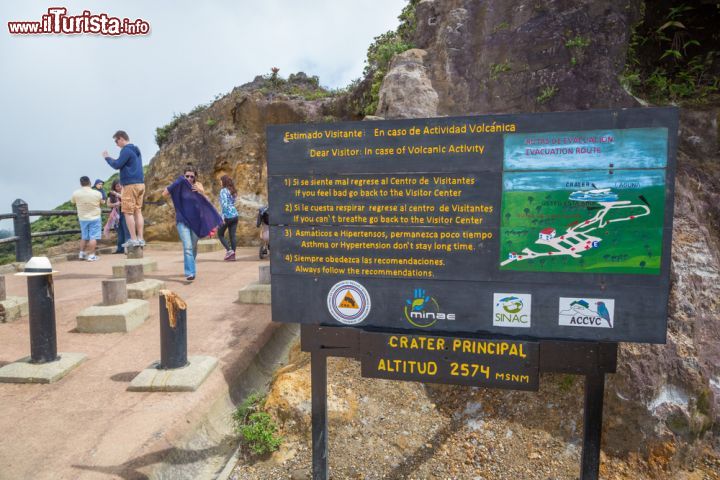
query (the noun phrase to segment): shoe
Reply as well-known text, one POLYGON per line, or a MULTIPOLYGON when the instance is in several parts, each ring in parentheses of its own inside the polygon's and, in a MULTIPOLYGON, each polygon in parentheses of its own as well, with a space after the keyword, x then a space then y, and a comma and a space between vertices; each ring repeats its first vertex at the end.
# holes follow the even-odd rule
POLYGON ((138 242, 139 241, 130 239, 121 245, 124 248, 128 248, 136 246, 139 246, 138 242))
POLYGON ((192 281, 196 278, 195 277, 194 275, 190 275, 186 277, 186 280, 188 281, 192 281))
POLYGON ((99 260, 99 257, 93 254, 88 256, 87 255, 86 261, 90 262, 94 262, 99 260))
POLYGON ((138 239, 136 242, 136 246, 144 247, 146 244, 147 243, 143 240, 145 239, 138 239))
POLYGON ((78 255, 78 258, 82 260, 86 258, 86 253, 84 251, 80 251, 78 255))
POLYGON ((234 255, 234 252, 230 250, 226 251, 226 252, 223 260, 228 260, 231 255, 234 255))
POLYGON ((111 253, 115 254, 123 254, 126 252, 122 251, 115 251, 111 253))
POLYGON ((230 261, 234 261, 236 260, 236 256, 234 251, 231 251, 229 255, 229 256, 226 257, 225 260, 230 261))

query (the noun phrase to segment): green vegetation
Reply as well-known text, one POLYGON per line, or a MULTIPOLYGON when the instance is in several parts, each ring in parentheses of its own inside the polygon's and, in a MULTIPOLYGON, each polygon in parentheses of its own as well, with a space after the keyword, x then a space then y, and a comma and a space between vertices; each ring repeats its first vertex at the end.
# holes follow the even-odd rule
POLYGON ((564 393, 568 393, 573 387, 575 383, 575 375, 565 374, 561 376, 558 387, 560 391, 564 393))
POLYGON ((212 127, 218 123, 217 121, 211 118, 207 120, 206 119, 205 125, 209 127, 212 127))
POLYGON ((235 429, 244 445, 253 453, 257 455, 261 455, 272 452, 278 449, 282 442, 283 438, 277 435, 277 426, 271 416, 262 410, 265 399, 262 394, 256 392, 249 395, 237 408, 233 415, 235 429))
POLYGON ((493 32, 496 33, 503 30, 507 30, 510 28, 510 24, 507 22, 503 21, 494 27, 493 32))
POLYGON ((677 2, 646 2, 643 20, 634 28, 629 47, 626 67, 621 79, 624 86, 634 94, 656 104, 677 103, 704 104, 718 100, 720 96, 720 32, 716 27, 720 19, 720 3, 700 4, 677 2))
POLYGON ((550 100, 556 95, 559 90, 556 86, 552 85, 546 87, 542 89, 540 93, 536 99, 538 103, 542 104, 550 100))
POLYGON ((490 77, 492 80, 496 80, 500 74, 508 72, 511 70, 511 66, 507 60, 505 62, 498 64, 490 64, 490 77))
POLYGON ((590 45, 590 40, 585 38, 578 35, 573 38, 566 41, 565 46, 570 49, 574 48, 583 49, 590 45))
POLYGON ((360 116, 375 114, 379 100, 379 93, 382 82, 389 69, 391 60, 395 55, 414 48, 413 39, 416 27, 415 9, 420 0, 408 0, 408 4, 403 9, 398 17, 401 22, 396 31, 389 31, 374 38, 373 42, 368 49, 362 79, 354 80, 347 88, 350 100, 348 107, 352 114, 360 116))

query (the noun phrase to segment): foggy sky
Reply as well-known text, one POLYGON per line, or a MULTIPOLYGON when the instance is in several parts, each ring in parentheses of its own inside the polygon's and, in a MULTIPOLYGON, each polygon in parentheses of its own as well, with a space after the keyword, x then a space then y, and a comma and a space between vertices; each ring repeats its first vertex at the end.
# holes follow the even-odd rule
MULTIPOLYGON (((126 130, 141 151, 146 165, 157 151, 154 140, 155 128, 169 122, 174 113, 184 113, 262 74, 269 73, 271 67, 279 67, 281 77, 299 71, 318 76, 323 87, 342 87, 361 75, 366 51, 375 36, 397 27, 397 18, 406 0, 266 0, 262 1, 230 0, 200 2, 185 0, 41 1, 0 2, 0 213, 9 212, 11 203, 17 198, 25 199, 32 209, 50 209, 69 199, 81 175, 105 179, 114 172, 99 155, 105 149, 115 158, 118 152, 110 136, 118 129, 126 130), (91 35, 10 35, 7 21, 39 21, 49 7, 67 7, 69 15, 80 15, 85 8, 94 14, 143 19, 151 24, 151 35, 110 37, 91 35)), ((12 229, 11 223, 0 221, 0 229, 12 229)))

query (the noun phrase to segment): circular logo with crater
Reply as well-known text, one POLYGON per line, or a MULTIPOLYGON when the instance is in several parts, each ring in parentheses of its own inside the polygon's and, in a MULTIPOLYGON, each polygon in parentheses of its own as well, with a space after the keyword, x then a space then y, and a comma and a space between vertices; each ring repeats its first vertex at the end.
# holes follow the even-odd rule
POLYGON ((354 325, 360 323, 366 318, 370 311, 371 305, 370 297, 367 290, 362 285, 357 282, 349 280, 345 280, 337 283, 330 289, 327 299, 327 304, 330 314, 339 322, 348 325, 354 325))

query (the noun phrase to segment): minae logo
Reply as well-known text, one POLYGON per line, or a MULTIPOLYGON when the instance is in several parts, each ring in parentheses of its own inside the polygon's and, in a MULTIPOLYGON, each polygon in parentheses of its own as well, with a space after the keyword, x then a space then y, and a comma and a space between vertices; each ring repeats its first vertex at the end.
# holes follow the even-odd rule
POLYGON ((493 326, 523 328, 527 328, 531 327, 531 294, 504 293, 494 293, 493 326))
POLYGON ((441 312, 438 302, 432 297, 426 295, 425 289, 414 289, 412 299, 407 299, 404 308, 404 315, 406 320, 412 325, 419 328, 429 328, 439 320, 455 321, 455 313, 441 312))

